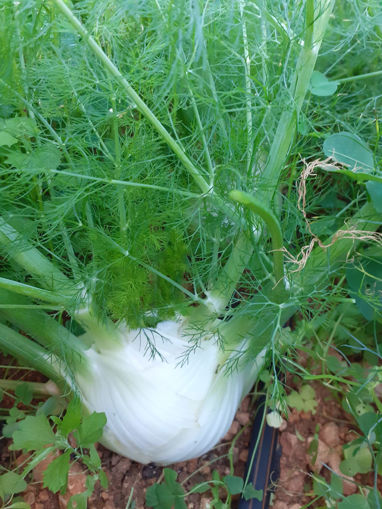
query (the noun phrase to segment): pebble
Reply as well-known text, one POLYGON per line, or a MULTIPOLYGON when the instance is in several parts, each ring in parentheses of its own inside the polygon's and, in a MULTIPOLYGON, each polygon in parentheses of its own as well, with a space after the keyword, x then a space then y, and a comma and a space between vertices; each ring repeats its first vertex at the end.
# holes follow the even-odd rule
POLYGON ((189 460, 187 466, 187 471, 190 473, 196 472, 198 464, 198 459, 194 459, 196 458, 189 460))
POLYGON ((249 452, 248 454, 248 450, 242 450, 239 455, 239 460, 243 462, 246 462, 248 458, 249 452))
POLYGON ((206 476, 209 476, 211 473, 211 469, 209 465, 206 465, 201 469, 201 473, 206 476))
POLYGON ((232 424, 230 429, 229 431, 232 435, 236 435, 239 432, 240 426, 239 422, 236 419, 232 424))
POLYGON ((320 430, 319 435, 322 440, 330 447, 335 447, 340 444, 340 431, 339 427, 336 423, 332 422, 328 422, 323 425, 320 430))
POLYGON ((27 491, 24 496, 24 500, 27 504, 31 505, 35 503, 35 494, 32 492, 31 491, 27 491))
POLYGON ((111 459, 111 463, 113 467, 114 466, 119 463, 119 462, 121 458, 117 454, 113 454, 111 459))
POLYGON ((42 502, 47 502, 45 501, 49 500, 49 494, 46 490, 42 490, 39 494, 38 499, 42 502))
POLYGON ((299 470, 283 469, 282 467, 280 474, 280 483, 287 487, 288 492, 295 494, 302 494, 304 490, 305 478, 305 473, 299 470))
POLYGON ((130 459, 126 458, 120 458, 118 464, 119 469, 122 471, 127 472, 131 467, 132 463, 130 459))
POLYGON ((249 423, 250 419, 250 415, 249 412, 239 412, 236 417, 237 421, 243 426, 249 423))
POLYGON ((240 406, 240 411, 247 412, 249 409, 250 401, 250 397, 246 397, 242 402, 240 406))
POLYGON ((289 509, 288 505, 285 502, 281 501, 276 501, 272 507, 272 509, 289 509))

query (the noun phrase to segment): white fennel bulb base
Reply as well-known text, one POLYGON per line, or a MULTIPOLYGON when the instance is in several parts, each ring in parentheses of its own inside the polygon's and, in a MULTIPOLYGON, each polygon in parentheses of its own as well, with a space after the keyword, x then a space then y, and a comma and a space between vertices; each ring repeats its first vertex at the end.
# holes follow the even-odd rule
POLYGON ((174 321, 160 322, 153 333, 152 329, 126 331, 123 335, 122 344, 113 349, 91 348, 86 352, 90 368, 77 376, 77 383, 82 395, 83 402, 89 411, 105 412, 107 421, 101 443, 117 453, 144 464, 151 462, 163 465, 198 457, 214 447, 229 429, 242 398, 248 393, 263 363, 264 353, 260 354, 255 362, 229 374, 219 369, 219 348, 213 338, 202 342, 202 346, 189 354, 187 360, 181 363, 183 357, 190 345, 182 335, 181 324, 174 321), (153 359, 149 351, 149 340, 154 341, 158 353, 153 359))

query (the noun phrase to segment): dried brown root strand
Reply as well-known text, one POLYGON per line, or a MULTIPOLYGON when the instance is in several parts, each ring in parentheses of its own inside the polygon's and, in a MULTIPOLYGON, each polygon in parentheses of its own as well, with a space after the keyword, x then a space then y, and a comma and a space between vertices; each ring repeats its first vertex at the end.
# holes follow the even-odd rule
POLYGON ((297 264, 297 268, 290 272, 299 272, 304 268, 311 253, 316 244, 323 249, 327 249, 340 239, 351 239, 355 241, 367 241, 376 243, 382 246, 382 234, 378 232, 359 230, 354 227, 347 229, 338 230, 333 236, 329 243, 325 244, 312 232, 310 223, 307 217, 306 208, 306 185, 307 179, 311 176, 316 176, 315 169, 319 167, 322 168, 333 168, 341 169, 341 165, 333 161, 331 157, 323 161, 319 160, 315 160, 307 164, 304 159, 304 168, 299 178, 297 190, 298 190, 298 200, 297 204, 298 208, 302 213, 306 224, 307 229, 312 238, 309 244, 302 247, 297 256, 293 256, 284 246, 283 250, 286 256, 287 263, 297 264))

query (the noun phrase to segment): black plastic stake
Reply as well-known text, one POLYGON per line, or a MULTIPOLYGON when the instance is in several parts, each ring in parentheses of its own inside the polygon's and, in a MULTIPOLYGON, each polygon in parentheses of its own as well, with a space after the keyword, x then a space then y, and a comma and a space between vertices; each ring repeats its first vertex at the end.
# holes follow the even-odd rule
POLYGON ((263 500, 251 499, 247 501, 241 498, 239 502, 239 509, 265 509, 269 507, 269 503, 272 487, 279 476, 279 468, 281 452, 281 448, 278 442, 278 430, 267 425, 266 420, 263 424, 265 399, 262 396, 259 400, 258 410, 255 417, 252 429, 246 471, 244 479, 248 477, 248 481, 252 483, 257 490, 263 490, 263 500), (253 460, 252 458, 257 443, 257 447, 253 460))

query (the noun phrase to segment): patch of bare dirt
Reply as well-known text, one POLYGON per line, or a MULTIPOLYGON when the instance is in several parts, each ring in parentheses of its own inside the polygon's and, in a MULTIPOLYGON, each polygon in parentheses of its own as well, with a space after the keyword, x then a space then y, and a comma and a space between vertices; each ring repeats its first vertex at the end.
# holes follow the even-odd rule
MULTIPOLYGON (((314 382, 311 386, 315 389, 317 404, 316 413, 299 411, 291 409, 287 420, 283 424, 280 430, 279 441, 282 448, 282 453, 280 461, 280 475, 270 509, 298 509, 306 504, 311 508, 322 507, 322 499, 312 503, 315 496, 312 489, 313 483, 312 474, 318 474, 330 483, 331 471, 342 476, 343 494, 347 496, 358 492, 357 483, 373 486, 372 476, 368 474, 351 477, 347 477, 340 471, 339 466, 343 458, 343 446, 359 436, 356 426, 349 415, 342 409, 340 402, 329 389, 319 383, 314 382)), ((296 389, 291 381, 292 376, 288 376, 286 384, 296 389)), ((379 477, 379 486, 382 490, 382 479, 379 477)))

